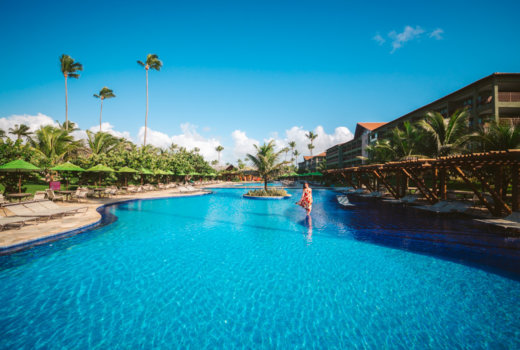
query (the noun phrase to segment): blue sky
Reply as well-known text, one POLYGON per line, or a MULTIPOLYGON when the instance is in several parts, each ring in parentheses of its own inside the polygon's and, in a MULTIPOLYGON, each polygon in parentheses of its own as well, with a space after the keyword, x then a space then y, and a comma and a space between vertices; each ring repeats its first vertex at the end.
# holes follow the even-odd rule
POLYGON ((91 96, 105 86, 112 88, 118 97, 105 102, 103 117, 108 129, 124 133, 139 142, 139 129, 144 125, 145 103, 145 73, 135 62, 144 59, 148 53, 157 53, 165 65, 161 72, 150 72, 150 103, 149 128, 156 133, 149 137, 159 145, 173 140, 186 146, 201 145, 209 159, 216 156, 210 149, 219 142, 225 146, 224 159, 233 161, 242 156, 250 144, 272 137, 282 143, 294 137, 305 149, 304 130, 319 130, 323 135, 316 151, 348 137, 345 127, 353 131, 358 121, 389 121, 465 85, 494 72, 520 72, 519 26, 517 22, 520 5, 518 1, 411 1, 362 3, 350 1, 263 1, 117 2, 1 1, 0 6, 0 46, 0 117, 6 123, 15 116, 40 114, 64 121, 64 82, 59 70, 58 57, 64 52, 85 65, 81 78, 69 82, 69 118, 85 129, 96 126, 99 116, 99 101, 91 96))

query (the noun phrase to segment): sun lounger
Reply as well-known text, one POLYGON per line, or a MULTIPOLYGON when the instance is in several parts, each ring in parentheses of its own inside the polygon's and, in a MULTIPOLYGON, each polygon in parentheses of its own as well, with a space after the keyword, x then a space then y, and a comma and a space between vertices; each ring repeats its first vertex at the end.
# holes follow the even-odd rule
POLYGON ((513 229, 520 230, 520 212, 514 212, 508 216, 504 218, 496 219, 476 219, 477 221, 489 224, 493 224, 507 229, 513 229))
POLYGON ((351 207, 355 206, 351 203, 346 195, 340 195, 336 196, 338 203, 344 207, 351 207))
POLYGON ((53 201, 59 200, 64 201, 65 197, 64 196, 60 196, 56 195, 52 189, 48 189, 44 192, 46 192, 49 199, 53 201))
POLYGON ((29 218, 30 217, 38 217, 39 219, 43 219, 47 220, 58 217, 62 217, 64 214, 44 212, 43 211, 35 212, 36 211, 30 209, 22 204, 13 204, 15 205, 10 205, 6 207, 7 209, 15 215, 21 217, 29 218))
POLYGON ((44 191, 36 191, 33 198, 34 201, 43 200, 46 198, 46 192, 44 191))
POLYGON ((43 208, 51 210, 55 209, 56 210, 61 210, 61 211, 78 213, 81 211, 85 212, 84 213, 88 210, 88 206, 60 206, 50 201, 40 201, 42 202, 37 202, 37 204, 40 204, 43 208))
POLYGON ((0 231, 9 226, 15 226, 18 228, 20 228, 24 226, 26 222, 31 221, 38 220, 38 218, 36 217, 0 217, 0 231))

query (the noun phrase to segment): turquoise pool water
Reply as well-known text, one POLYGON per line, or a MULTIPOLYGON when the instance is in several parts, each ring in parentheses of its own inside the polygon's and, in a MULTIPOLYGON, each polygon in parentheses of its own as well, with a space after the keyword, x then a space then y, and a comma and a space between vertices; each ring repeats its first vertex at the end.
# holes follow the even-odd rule
POLYGON ((519 318, 520 282, 518 241, 492 235, 463 218, 447 220, 400 208, 379 205, 374 202, 356 202, 355 210, 344 210, 336 204, 334 191, 314 190, 315 205, 311 224, 305 220, 303 210, 293 204, 302 190, 290 190, 295 200, 263 201, 241 199, 245 189, 220 189, 207 196, 137 201, 107 208, 105 214, 116 214, 118 220, 96 230, 48 245, 0 258, 0 349, 176 348, 423 348, 446 349, 469 348, 511 349, 520 347, 520 323, 519 318))

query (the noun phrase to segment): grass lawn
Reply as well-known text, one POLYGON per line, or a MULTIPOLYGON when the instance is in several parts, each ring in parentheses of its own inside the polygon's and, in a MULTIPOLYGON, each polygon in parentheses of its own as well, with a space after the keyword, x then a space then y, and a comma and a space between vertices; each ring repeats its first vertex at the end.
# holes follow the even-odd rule
MULTIPOLYGON (((22 189, 24 188, 26 189, 26 193, 30 193, 34 194, 37 191, 43 191, 49 188, 49 185, 47 184, 40 184, 28 183, 24 183, 26 184, 22 184, 22 189)), ((0 184, 0 193, 3 193, 4 191, 4 186, 0 184)))

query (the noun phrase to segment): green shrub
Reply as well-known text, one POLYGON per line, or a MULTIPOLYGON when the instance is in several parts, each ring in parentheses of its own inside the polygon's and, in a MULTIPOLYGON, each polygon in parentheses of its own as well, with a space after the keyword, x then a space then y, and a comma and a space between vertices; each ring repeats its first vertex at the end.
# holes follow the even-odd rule
POLYGON ((263 189, 252 190, 248 191, 246 195, 250 196, 267 197, 271 197, 288 196, 287 190, 283 189, 271 188, 273 189, 269 189, 266 191, 263 189))

